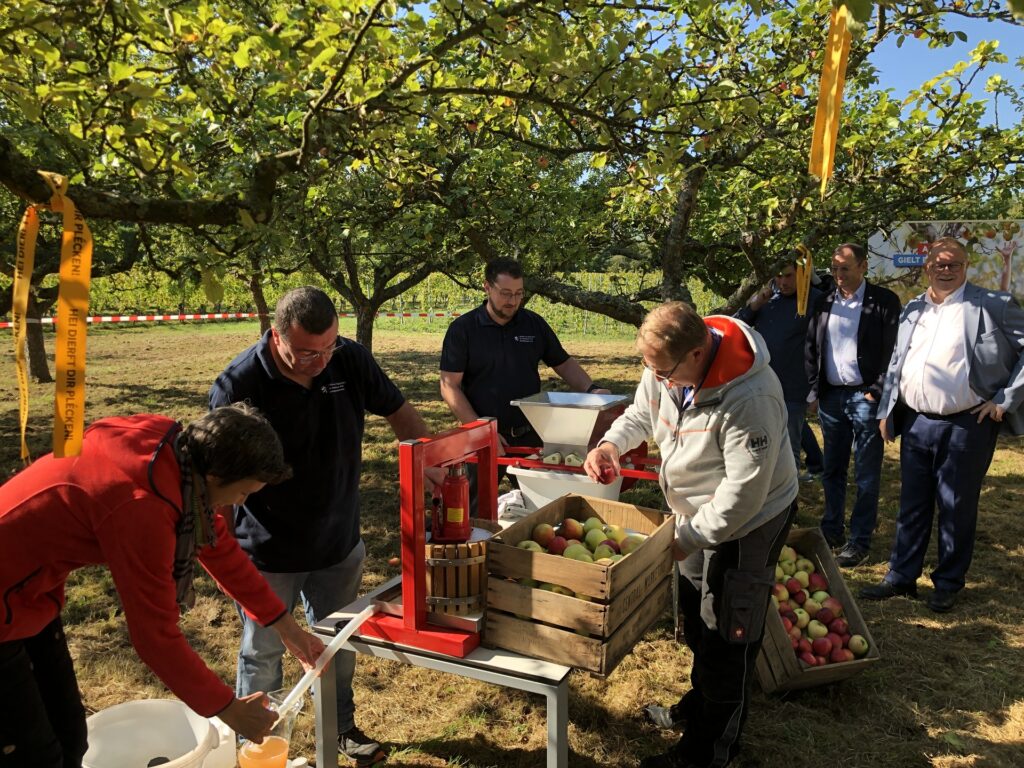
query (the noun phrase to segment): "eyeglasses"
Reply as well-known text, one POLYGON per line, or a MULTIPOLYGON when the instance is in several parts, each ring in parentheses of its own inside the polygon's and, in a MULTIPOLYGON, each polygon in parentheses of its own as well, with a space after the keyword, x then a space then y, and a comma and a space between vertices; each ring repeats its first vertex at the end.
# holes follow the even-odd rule
POLYGON ((652 373, 658 382, 669 381, 683 359, 682 355, 676 362, 672 369, 666 372, 659 370, 648 364, 646 360, 642 359, 642 366, 652 373))
POLYGON ((341 348, 342 344, 340 340, 335 342, 334 346, 328 350, 320 351, 300 349, 296 349, 286 337, 282 335, 281 338, 285 340, 289 347, 291 348, 296 361, 305 364, 312 363, 321 359, 328 360, 341 348))
POLYGON ((936 271, 947 271, 954 274, 961 272, 965 265, 965 262, 953 261, 955 262, 946 262, 940 263, 936 262, 932 262, 931 267, 936 271))
POLYGON ((520 290, 515 292, 505 289, 499 289, 495 286, 491 284, 491 288, 496 291, 501 298, 506 301, 516 301, 518 302, 524 300, 526 294, 524 290, 520 290))

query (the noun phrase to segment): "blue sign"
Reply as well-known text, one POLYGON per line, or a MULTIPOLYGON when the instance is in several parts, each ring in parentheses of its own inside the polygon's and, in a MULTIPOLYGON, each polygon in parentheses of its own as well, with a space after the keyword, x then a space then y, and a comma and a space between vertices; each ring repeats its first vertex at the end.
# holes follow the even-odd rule
POLYGON ((923 266, 927 258, 927 254, 923 253, 897 253, 892 256, 894 266, 907 268, 923 266))

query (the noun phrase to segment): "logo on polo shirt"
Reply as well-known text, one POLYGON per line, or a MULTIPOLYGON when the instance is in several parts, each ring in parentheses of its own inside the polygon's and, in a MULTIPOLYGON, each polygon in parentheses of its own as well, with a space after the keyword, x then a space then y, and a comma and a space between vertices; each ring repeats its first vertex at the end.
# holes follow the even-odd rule
POLYGON ((341 381, 339 382, 329 382, 321 387, 321 392, 324 394, 332 394, 346 390, 346 381, 341 381))
POLYGON ((526 343, 534 343, 535 339, 535 335, 518 335, 513 337, 515 342, 526 343))

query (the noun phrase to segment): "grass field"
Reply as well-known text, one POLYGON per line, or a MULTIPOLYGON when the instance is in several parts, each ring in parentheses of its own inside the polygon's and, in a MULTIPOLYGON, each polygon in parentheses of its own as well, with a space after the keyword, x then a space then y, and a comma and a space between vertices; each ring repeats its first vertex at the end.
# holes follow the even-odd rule
MULTIPOLYGON (((782 696, 754 695, 743 753, 734 766, 767 768, 912 766, 1006 768, 1024 765, 1024 493, 1021 482, 1024 454, 1019 439, 1002 440, 983 490, 976 552, 967 588, 953 613, 937 616, 919 602, 900 598, 881 604, 859 604, 881 651, 881 661, 862 674, 835 685, 782 696)), ((377 660, 360 659, 355 682, 359 725, 393 746, 389 765, 523 768, 544 765, 545 716, 542 698, 377 660)), ((97 329, 89 335, 87 418, 156 411, 187 420, 204 411, 209 383, 233 356, 257 337, 253 323, 97 329)), ((647 702, 672 702, 688 688, 689 652, 674 643, 668 615, 605 681, 574 672, 570 685, 570 766, 634 766, 643 755, 664 749, 675 738, 642 725, 636 715, 647 702)), ((86 706, 91 712, 131 699, 170 695, 133 653, 111 582, 102 568, 77 572, 69 588, 65 618, 86 706)), ((368 420, 362 488, 363 531, 369 552, 364 590, 397 573, 386 562, 398 552, 397 460, 393 437, 383 419, 368 420)), ((454 426, 438 395, 437 366, 441 336, 418 333, 377 332, 374 351, 385 368, 436 430, 454 426)), ((183 626, 197 650, 224 679, 233 681, 238 625, 232 606, 204 576, 197 607, 183 618, 183 626)), ((636 355, 629 341, 568 341, 567 346, 593 375, 616 392, 632 392, 639 372, 636 355)), ((899 483, 897 448, 886 453, 879 526, 869 564, 846 575, 852 591, 882 578, 893 532, 899 483)), ((18 402, 10 344, 6 341, 2 359, 8 373, 0 387, 0 461, 6 476, 18 469, 18 402)), ((48 450, 53 387, 35 385, 31 394, 30 441, 36 454, 48 450)), ((803 485, 798 525, 816 525, 822 504, 821 486, 803 485)), ((313 755, 313 726, 307 706, 298 727, 293 754, 313 755)), ((660 504, 658 492, 651 485, 629 492, 638 503, 660 504)), ((287 662, 288 683, 299 677, 297 663, 287 662)), ((554 375, 547 371, 544 388, 554 387, 554 375)), ((921 580, 922 597, 931 583, 921 580)))

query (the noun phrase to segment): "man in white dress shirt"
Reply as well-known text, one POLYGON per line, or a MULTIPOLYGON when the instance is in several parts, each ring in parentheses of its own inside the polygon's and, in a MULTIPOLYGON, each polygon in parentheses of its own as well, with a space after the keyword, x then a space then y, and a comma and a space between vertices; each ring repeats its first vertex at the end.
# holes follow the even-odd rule
POLYGON ((949 237, 932 243, 925 269, 930 288, 907 305, 900 322, 898 344, 886 377, 879 409, 880 435, 888 442, 901 433, 901 498, 895 541, 885 581, 861 591, 862 598, 885 599, 900 595, 916 597, 916 581, 922 573, 936 507, 938 511, 938 563, 930 575, 935 589, 926 604, 934 611, 945 612, 954 607, 972 558, 981 486, 992 457, 1001 424, 1018 434, 1024 431, 1019 407, 1024 398, 1024 312, 1009 293, 985 290, 966 281, 969 256, 960 242, 949 237))
POLYGON ((877 429, 877 409, 886 370, 895 344, 900 310, 899 298, 891 291, 866 280, 867 254, 863 246, 846 242, 834 250, 831 268, 837 286, 813 310, 806 341, 805 364, 810 387, 809 401, 812 409, 817 405, 823 436, 823 484, 825 507, 820 527, 830 546, 840 548, 835 560, 841 567, 854 567, 866 561, 876 523, 882 460, 884 447, 877 429), (854 472, 857 494, 850 516, 848 537, 844 536, 847 480, 851 451, 854 455, 854 472))

